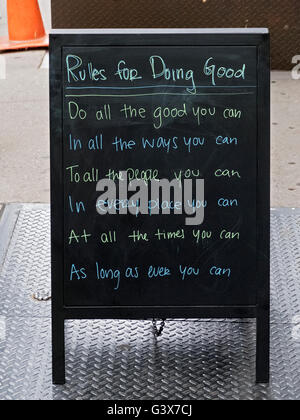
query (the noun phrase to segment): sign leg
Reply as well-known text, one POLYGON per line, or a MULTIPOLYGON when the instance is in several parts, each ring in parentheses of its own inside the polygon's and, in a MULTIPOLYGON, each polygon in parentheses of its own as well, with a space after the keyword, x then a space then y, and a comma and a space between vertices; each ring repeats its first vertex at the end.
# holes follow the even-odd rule
POLYGON ((53 317, 52 326, 52 358, 53 380, 53 385, 65 385, 65 336, 64 323, 64 319, 53 317))
POLYGON ((270 312, 269 308, 264 309, 260 308, 258 311, 257 322, 257 350, 256 373, 256 380, 257 384, 268 384, 270 380, 270 312))

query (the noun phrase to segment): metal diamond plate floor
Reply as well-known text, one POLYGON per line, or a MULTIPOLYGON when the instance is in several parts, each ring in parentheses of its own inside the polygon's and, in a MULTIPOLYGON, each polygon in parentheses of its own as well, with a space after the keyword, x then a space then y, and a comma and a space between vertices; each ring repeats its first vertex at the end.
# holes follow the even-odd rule
POLYGON ((300 209, 272 210, 272 326, 271 386, 255 385, 255 323, 251 321, 168 321, 163 336, 156 341, 152 333, 152 321, 68 321, 66 330, 67 372, 67 386, 51 386, 51 346, 50 301, 39 302, 33 299, 35 293, 47 294, 50 288, 49 206, 44 205, 9 205, 5 209, 0 222, 0 400, 75 400, 113 400, 150 400, 176 399, 187 400, 199 399, 236 400, 300 400, 300 209))

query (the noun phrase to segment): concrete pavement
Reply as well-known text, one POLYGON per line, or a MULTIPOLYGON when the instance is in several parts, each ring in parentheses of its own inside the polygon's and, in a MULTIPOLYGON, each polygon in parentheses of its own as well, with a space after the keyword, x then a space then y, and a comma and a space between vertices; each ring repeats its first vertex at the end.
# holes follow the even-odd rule
POLYGON ((0 202, 4 203, 11 202, 49 202, 49 151, 48 70, 39 69, 46 51, 40 50, 32 51, 4 54, 6 61, 6 80, 0 80, 0 174, 1 178, 0 187, 0 202))
POLYGON ((300 121, 299 117, 300 113, 300 81, 293 80, 289 72, 273 72, 272 77, 272 173, 272 207, 300 207, 300 121))
MULTIPOLYGON (((0 82, 0 203, 17 202, 49 202, 50 193, 49 180, 49 138, 48 93, 48 70, 40 67, 46 52, 42 50, 30 51, 5 54, 7 79, 0 82)), ((300 106, 300 81, 293 81, 289 72, 273 72, 272 79, 272 207, 300 207, 300 122, 299 118, 300 106)))

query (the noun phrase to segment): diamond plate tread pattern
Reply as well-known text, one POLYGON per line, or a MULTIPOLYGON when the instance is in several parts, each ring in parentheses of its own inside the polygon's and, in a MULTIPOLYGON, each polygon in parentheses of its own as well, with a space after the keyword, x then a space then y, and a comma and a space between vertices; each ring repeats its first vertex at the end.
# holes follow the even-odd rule
POLYGON ((32 299, 32 295, 39 290, 50 290, 50 213, 49 207, 42 206, 32 207, 30 205, 28 209, 20 212, 2 270, 1 277, 1 284, 5 285, 5 293, 1 293, 0 298, 0 316, 32 317, 33 312, 35 316, 51 316, 51 303, 49 302, 42 305, 32 299))
POLYGON ((272 211, 272 223, 271 230, 272 234, 271 241, 271 292, 273 303, 272 307, 273 315, 273 319, 280 323, 300 322, 300 213, 292 210, 291 212, 272 211))
POLYGON ((20 212, 0 274, 0 386, 0 400, 7 400, 175 400, 300 400, 300 290, 299 286, 300 262, 300 211, 272 211, 272 240, 271 281, 272 285, 271 356, 271 386, 255 385, 255 349, 256 327, 254 321, 169 320, 163 336, 156 340, 152 333, 151 321, 120 321, 116 320, 66 321, 66 362, 67 382, 66 386, 51 386, 51 333, 50 302, 34 302, 31 296, 35 291, 50 288, 49 208, 44 206, 24 206, 20 212))

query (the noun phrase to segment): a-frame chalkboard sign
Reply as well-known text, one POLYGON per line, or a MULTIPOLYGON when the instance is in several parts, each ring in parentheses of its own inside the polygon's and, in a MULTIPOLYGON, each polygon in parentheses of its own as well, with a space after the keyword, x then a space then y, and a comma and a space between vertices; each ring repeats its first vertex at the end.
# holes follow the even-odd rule
POLYGON ((267 30, 254 29, 232 30, 148 30, 54 31, 50 37, 51 155, 52 209, 53 376, 55 384, 63 384, 65 380, 64 321, 71 319, 226 318, 257 318, 257 382, 269 382, 269 329, 270 143, 270 91, 269 34, 267 30))

